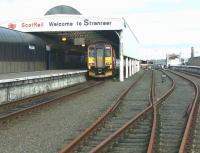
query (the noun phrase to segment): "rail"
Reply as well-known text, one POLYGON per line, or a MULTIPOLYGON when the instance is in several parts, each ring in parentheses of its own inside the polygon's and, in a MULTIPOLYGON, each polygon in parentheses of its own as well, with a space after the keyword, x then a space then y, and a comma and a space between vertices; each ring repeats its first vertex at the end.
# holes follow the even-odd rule
MULTIPOLYGON (((189 137, 190 135, 193 122, 193 118, 195 113, 196 110, 197 112, 198 107, 196 107, 200 93, 199 95, 199 88, 197 84, 192 80, 188 79, 185 77, 177 73, 176 74, 187 80, 191 82, 191 85, 192 83, 195 89, 195 96, 192 103, 192 107, 190 112, 189 115, 186 126, 182 139, 181 144, 179 149, 179 153, 183 153, 186 152, 186 146, 188 142, 189 137)), ((173 73, 175 73, 174 71, 173 73)))
POLYGON ((142 118, 145 114, 146 113, 152 110, 154 96, 155 94, 154 90, 155 91, 153 72, 152 70, 151 88, 150 91, 150 98, 151 102, 150 106, 149 106, 126 123, 119 129, 113 133, 113 134, 108 137, 98 145, 92 150, 88 153, 97 153, 101 152, 110 144, 122 135, 131 127, 135 124, 136 124, 138 120, 142 118))
MULTIPOLYGON (((149 143, 147 151, 147 153, 153 153, 154 151, 154 147, 156 139, 156 134, 157 122, 158 124, 157 119, 157 109, 158 107, 165 99, 167 97, 174 91, 175 87, 175 83, 173 79, 168 75, 165 73, 170 80, 172 81, 172 85, 170 89, 159 99, 157 101, 153 100, 153 122, 151 134, 149 143)), ((154 92, 155 94, 155 90, 154 88, 154 92)))
POLYGON ((61 153, 70 153, 74 151, 86 140, 96 131, 97 131, 100 126, 109 118, 119 105, 121 101, 125 96, 139 81, 144 75, 145 72, 143 72, 142 76, 134 82, 133 83, 130 87, 120 94, 116 100, 114 100, 112 104, 99 118, 92 124, 82 133, 79 135, 62 149, 58 152, 61 153))
MULTIPOLYGON (((97 82, 95 83, 90 85, 86 87, 84 87, 82 88, 72 92, 68 94, 65 94, 50 100, 46 100, 45 102, 45 100, 40 103, 36 104, 31 104, 31 106, 27 106, 26 108, 19 109, 8 113, 4 115, 0 116, 0 122, 4 123, 8 120, 12 118, 13 118, 17 117, 16 118, 20 115, 30 111, 34 109, 36 109, 51 103, 61 99, 65 98, 69 96, 74 96, 72 95, 77 94, 88 89, 101 84, 105 82, 97 82)), ((8 107, 8 104, 4 105, 2 106, 4 107, 8 107)), ((31 98, 28 98, 29 102, 32 98, 35 98, 33 97, 31 98)), ((20 102, 21 104, 21 99, 20 102)), ((25 98, 24 100, 26 100, 25 98)), ((12 103, 11 105, 13 105, 12 103)))
MULTIPOLYGON (((171 94, 175 87, 175 83, 173 82, 172 86, 156 103, 156 104, 148 106, 148 107, 133 118, 125 124, 118 130, 111 135, 106 139, 103 141, 91 151, 88 153, 99 153, 104 151, 104 149, 109 145, 107 144, 112 144, 112 142, 122 135, 128 128, 133 127, 134 123, 135 125, 139 119, 146 115, 146 113, 152 110, 153 108, 152 106, 160 104, 160 102, 162 102, 165 98, 171 94)), ((152 98, 150 99, 154 100, 155 90, 154 81, 152 81, 151 92, 151 93, 152 98)), ((152 145, 152 147, 150 143, 149 147, 153 149, 153 145, 152 145)), ((153 131, 155 134, 155 129, 153 131)), ((156 115, 155 113, 157 112, 153 113, 156 115)), ((154 139, 152 138, 151 138, 152 140, 154 139)), ((153 141, 151 143, 153 144, 153 141)), ((149 151, 151 151, 150 149, 149 151)), ((153 104, 153 101, 152 102, 153 104)))

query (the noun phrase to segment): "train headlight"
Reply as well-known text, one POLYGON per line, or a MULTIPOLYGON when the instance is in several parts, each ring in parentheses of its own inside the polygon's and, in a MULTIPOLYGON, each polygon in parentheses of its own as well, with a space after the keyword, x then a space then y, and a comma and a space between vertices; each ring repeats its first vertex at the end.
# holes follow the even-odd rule
POLYGON ((106 61, 106 66, 108 66, 112 64, 113 63, 107 62, 106 61))

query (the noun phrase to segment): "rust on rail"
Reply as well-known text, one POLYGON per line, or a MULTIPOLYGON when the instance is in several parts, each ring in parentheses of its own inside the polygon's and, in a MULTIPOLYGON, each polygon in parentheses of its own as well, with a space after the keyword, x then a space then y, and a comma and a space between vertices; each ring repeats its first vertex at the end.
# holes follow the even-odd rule
MULTIPOLYGON (((170 89, 160 98, 155 102, 153 100, 154 105, 153 106, 153 122, 151 134, 149 143, 147 151, 147 153, 152 153, 155 151, 153 150, 154 148, 156 136, 157 120, 157 109, 158 107, 165 99, 167 97, 172 93, 175 88, 175 84, 174 80, 165 73, 170 80, 172 81, 172 85, 170 89)), ((154 88, 154 92, 155 94, 155 90, 154 88)), ((154 93, 153 95, 155 95, 154 93)), ((153 99, 155 99, 154 97, 153 99)))
POLYGON ((154 104, 155 100, 155 85, 154 76, 152 77, 151 94, 151 102, 153 106, 153 120, 152 125, 153 123, 152 128, 150 140, 147 151, 147 153, 152 153, 153 149, 154 142, 156 133, 157 119, 157 112, 156 108, 154 104))
MULTIPOLYGON (((155 103, 153 104, 155 105, 151 105, 144 110, 138 114, 125 124, 119 129, 102 142, 92 150, 88 153, 97 153, 101 152, 105 150, 108 144, 112 144, 112 142, 122 135, 123 135, 124 132, 129 128, 136 124, 139 119, 146 115, 147 112, 152 111, 153 111, 153 106, 157 105, 160 103, 158 102, 164 101, 165 98, 172 93, 172 92, 175 88, 175 84, 173 80, 172 79, 173 84, 172 82, 172 87, 155 103)), ((155 88, 153 85, 151 89, 151 94, 153 97, 151 99, 153 100, 154 99, 153 96, 154 98, 155 92, 155 88)), ((152 81, 152 85, 154 84, 152 81)), ((153 144, 152 147, 153 149, 153 144)), ((156 121, 156 118, 155 119, 156 121)), ((155 134, 155 131, 154 132, 155 134)))
MULTIPOLYGON (((86 90, 87 89, 91 88, 97 85, 99 85, 105 82, 98 82, 100 83, 96 83, 91 85, 77 90, 65 95, 63 95, 59 97, 57 97, 53 99, 45 101, 46 102, 39 103, 35 105, 33 105, 29 107, 22 109, 19 110, 5 115, 4 116, 0 116, 0 123, 5 123, 7 120, 15 118, 19 118, 17 117, 23 114, 39 108, 46 106, 46 105, 54 102, 64 98, 72 96, 86 90)), ((28 100, 32 98, 35 98, 33 97, 29 98, 28 99, 28 100)), ((9 104, 4 105, 6 106, 9 104)), ((25 98, 24 100, 26 100, 25 98)), ((2 106, 4 106, 3 104, 2 106)))
POLYGON ((179 149, 179 153, 183 153, 186 152, 186 146, 189 139, 190 133, 192 128, 192 124, 194 124, 193 119, 194 116, 196 111, 198 110, 197 104, 199 96, 199 88, 197 84, 192 80, 188 79, 185 77, 181 75, 178 75, 186 79, 192 83, 195 89, 195 96, 192 103, 192 107, 188 118, 185 130, 183 135, 181 144, 179 149))
POLYGON ((198 99, 200 94, 199 93, 199 88, 197 84, 192 80, 188 79, 188 78, 173 71, 169 71, 183 78, 184 79, 189 81, 194 87, 195 91, 195 95, 191 105, 192 105, 191 112, 190 110, 189 116, 187 121, 186 126, 182 139, 179 150, 179 153, 185 153, 186 151, 186 146, 188 142, 192 127, 193 123, 194 124, 193 120, 195 113, 196 112, 197 112, 198 107, 196 107, 197 105, 198 99))
POLYGON ((152 106, 148 106, 147 108, 138 114, 128 122, 125 124, 111 135, 103 141, 92 150, 88 153, 96 153, 100 152, 106 148, 108 144, 112 143, 115 140, 120 136, 123 135, 124 132, 129 128, 133 126, 133 124, 134 124, 148 112, 152 110, 152 106))

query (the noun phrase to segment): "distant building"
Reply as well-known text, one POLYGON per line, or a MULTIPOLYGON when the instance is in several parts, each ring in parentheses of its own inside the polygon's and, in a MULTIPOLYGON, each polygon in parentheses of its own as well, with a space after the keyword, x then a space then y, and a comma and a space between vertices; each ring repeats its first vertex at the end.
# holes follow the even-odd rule
POLYGON ((167 67, 172 66, 177 66, 182 64, 180 55, 176 54, 168 54, 167 53, 166 58, 167 67))
POLYGON ((191 58, 188 59, 187 64, 187 65, 196 66, 200 66, 200 56, 196 57, 195 58, 194 51, 194 47, 191 47, 191 58))
POLYGON ((192 57, 188 59, 187 65, 198 66, 200 66, 200 57, 192 57))
POLYGON ((191 47, 191 58, 195 57, 194 56, 194 47, 191 47))

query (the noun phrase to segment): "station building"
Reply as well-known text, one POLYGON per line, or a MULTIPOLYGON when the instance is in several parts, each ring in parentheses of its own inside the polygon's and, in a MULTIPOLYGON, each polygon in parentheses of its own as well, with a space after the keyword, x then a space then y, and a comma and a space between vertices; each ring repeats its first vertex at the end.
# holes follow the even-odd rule
MULTIPOLYGON (((110 42, 116 51, 117 63, 119 67, 119 80, 122 81, 132 75, 139 71, 141 58, 138 53, 140 50, 140 43, 124 18, 110 17, 103 17, 85 16, 75 9, 71 7, 63 5, 60 5, 52 8, 46 12, 44 16, 39 18, 0 22, 0 73, 5 75, 0 75, 0 83, 3 82, 8 84, 1 85, 0 103, 7 100, 20 99, 26 97, 27 95, 18 95, 21 93, 30 93, 37 94, 44 91, 40 89, 45 87, 47 92, 50 88, 56 89, 65 87, 65 80, 71 72, 67 71, 67 73, 55 71, 52 70, 74 69, 78 69, 80 73, 86 73, 87 47, 92 43, 99 41, 110 42), (36 73, 29 78, 26 73, 24 73, 24 77, 19 79, 22 83, 16 83, 16 76, 17 74, 14 75, 15 78, 6 81, 1 79, 1 77, 6 79, 8 73, 18 73, 19 72, 36 72, 40 73, 39 77, 36 73), (55 84, 55 78, 59 79, 60 75, 64 76, 63 82, 55 84), (41 88, 37 84, 38 80, 45 80, 44 78, 50 82, 41 84, 41 88), (5 88, 11 86, 9 82, 13 82, 13 88, 9 90, 5 88), (36 84, 28 87, 28 83, 36 82, 36 84), (51 70, 52 73, 49 71, 45 74, 45 70, 51 70), (19 84, 26 88, 19 87, 19 84), (38 79, 37 81, 33 81, 33 79, 38 79), (11 90, 11 94, 7 92, 11 90), (52 75, 54 76, 52 81, 52 75), (51 87, 49 85, 51 81, 51 87)), ((77 79, 70 79, 72 80, 85 81, 80 75, 77 79)))
MULTIPOLYGON (((15 62, 13 63, 16 67, 16 69, 11 68, 7 70, 7 72, 12 72, 27 71, 27 70, 32 71, 50 69, 59 69, 74 68, 78 66, 78 68, 84 68, 84 63, 80 63, 85 61, 85 54, 87 50, 87 46, 92 43, 96 41, 106 41, 111 43, 115 48, 118 60, 120 67, 120 81, 124 81, 124 75, 126 78, 132 74, 139 69, 139 62, 140 58, 138 52, 140 51, 138 39, 133 32, 124 18, 115 18, 101 17, 85 16, 80 14, 82 13, 71 7, 62 5, 52 8, 45 13, 44 17, 32 19, 21 20, 11 21, 0 23, 0 26, 19 31, 24 33, 28 33, 38 37, 38 39, 42 39, 46 44, 46 49, 40 49, 41 52, 46 51, 46 60, 42 57, 38 58, 34 56, 40 56, 35 54, 37 48, 33 42, 28 42, 28 47, 31 53, 27 58, 28 62, 22 65, 30 65, 26 68, 22 69, 20 65, 17 67, 15 62), (126 65, 125 68, 125 75, 124 72, 124 65, 126 65), (31 65, 31 61, 36 61, 34 62, 31 65)), ((6 39, 9 41, 11 41, 7 39, 14 39, 12 35, 6 39)), ((1 73, 6 71, 0 68, 1 73)), ((20 54, 16 52, 15 54, 18 54, 20 57, 20 54)))

